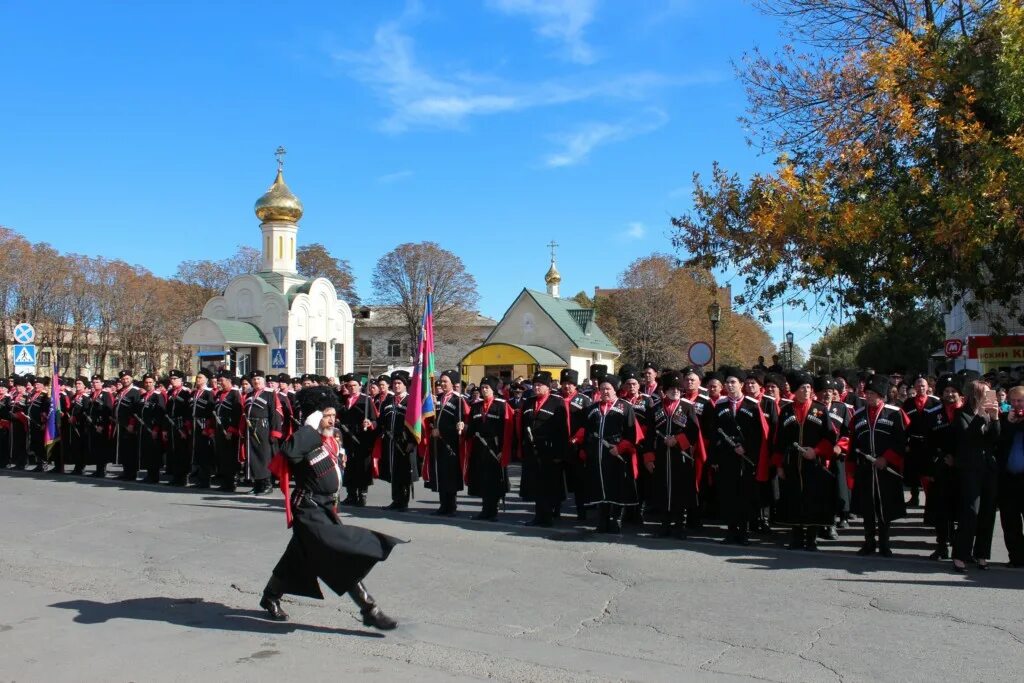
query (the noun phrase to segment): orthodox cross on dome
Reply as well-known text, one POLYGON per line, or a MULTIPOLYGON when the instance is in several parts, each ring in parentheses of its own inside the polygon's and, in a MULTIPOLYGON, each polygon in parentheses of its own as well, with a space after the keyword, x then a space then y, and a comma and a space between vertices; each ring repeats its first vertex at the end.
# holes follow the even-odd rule
POLYGON ((278 146, 275 152, 275 156, 277 161, 279 171, 283 169, 284 159, 287 152, 286 148, 282 146, 278 146))
POLYGON ((553 240, 548 244, 546 246, 550 248, 551 252, 551 261, 554 262, 555 260, 555 253, 558 246, 558 243, 553 240))

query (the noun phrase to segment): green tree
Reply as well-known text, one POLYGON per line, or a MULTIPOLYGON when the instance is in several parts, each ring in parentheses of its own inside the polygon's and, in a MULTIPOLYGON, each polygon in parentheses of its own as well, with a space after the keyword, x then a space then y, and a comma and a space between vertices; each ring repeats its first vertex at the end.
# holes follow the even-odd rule
POLYGON ((738 70, 747 87, 749 112, 744 121, 760 149, 777 156, 774 169, 744 180, 715 164, 709 184, 695 174, 694 210, 673 220, 675 245, 689 256, 688 263, 709 268, 730 267, 739 272, 745 289, 736 300, 766 318, 779 300, 809 297, 834 320, 842 312, 866 312, 884 319, 933 299, 947 305, 963 299, 971 315, 992 304, 1002 304, 1024 324, 1019 284, 1024 273, 1024 21, 1019 1, 1005 0, 939 1, 935 0, 761 0, 757 5, 782 20, 795 41, 776 54, 748 53, 738 70))

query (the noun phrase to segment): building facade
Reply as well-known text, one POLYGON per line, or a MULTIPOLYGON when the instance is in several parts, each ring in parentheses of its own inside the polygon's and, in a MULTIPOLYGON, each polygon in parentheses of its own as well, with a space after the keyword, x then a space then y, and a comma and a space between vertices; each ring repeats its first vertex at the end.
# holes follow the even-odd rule
MULTIPOLYGON (((356 310, 354 335, 355 341, 354 371, 358 374, 371 377, 397 369, 409 369, 412 365, 414 352, 404 317, 398 308, 385 306, 374 307, 366 306, 356 310)), ((457 367, 460 361, 469 350, 483 343, 496 325, 496 321, 473 311, 454 310, 447 312, 443 318, 434 322, 435 366, 438 371, 457 367)))
POLYGON ((562 369, 571 368, 578 371, 581 381, 589 375, 591 364, 607 365, 609 371, 615 371, 619 350, 597 325, 595 309, 583 307, 573 299, 562 299, 559 294, 561 278, 552 255, 551 265, 545 276, 546 292, 524 288, 483 343, 467 353, 460 362, 465 383, 478 383, 485 375, 494 375, 509 381, 519 376, 529 378, 536 370, 549 370, 556 378, 562 369))
POLYGON ((260 221, 262 257, 261 272, 239 276, 231 281, 222 294, 209 300, 203 309, 202 316, 186 329, 182 342, 193 349, 195 366, 218 367, 226 364, 241 375, 256 369, 293 375, 312 373, 328 376, 351 372, 353 367, 354 319, 349 305, 339 298, 333 284, 326 278, 303 278, 296 273, 296 249, 299 221, 303 213, 302 204, 284 182, 280 160, 276 180, 256 203, 255 212, 260 221))

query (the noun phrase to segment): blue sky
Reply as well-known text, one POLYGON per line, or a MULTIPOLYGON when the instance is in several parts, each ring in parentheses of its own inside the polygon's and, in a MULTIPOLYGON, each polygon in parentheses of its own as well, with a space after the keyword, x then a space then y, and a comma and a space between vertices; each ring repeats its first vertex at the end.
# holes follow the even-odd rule
MULTIPOLYGON (((500 0, 425 2, 8 2, 0 5, 0 54, 6 67, 0 129, 5 130, 0 181, 0 223, 64 251, 122 258, 168 276, 183 259, 223 258, 241 244, 258 245, 259 231, 251 206, 274 178, 274 148, 287 146, 286 180, 305 205, 299 241, 322 243, 352 264, 361 296, 371 298, 370 275, 378 258, 399 243, 432 239, 460 255, 479 284, 481 311, 497 318, 523 285, 542 289, 550 239, 556 239, 564 294, 610 286, 631 260, 658 251, 670 251, 669 218, 688 209, 692 172, 708 173, 714 160, 745 175, 770 163, 746 145, 738 122, 746 101, 730 62, 755 46, 771 49, 779 43, 779 24, 738 0, 500 0)), ((786 321, 805 347, 818 336, 808 319, 790 311, 786 321)), ((781 340, 778 320, 769 329, 781 340)))

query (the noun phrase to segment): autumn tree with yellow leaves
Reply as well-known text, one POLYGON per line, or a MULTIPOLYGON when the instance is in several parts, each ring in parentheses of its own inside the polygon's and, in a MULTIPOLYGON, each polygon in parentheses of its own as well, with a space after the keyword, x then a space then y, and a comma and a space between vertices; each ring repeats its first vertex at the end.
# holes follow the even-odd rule
POLYGON ((758 3, 764 11, 781 18, 795 40, 776 54, 748 53, 738 68, 748 92, 747 124, 754 145, 777 156, 773 171, 743 179, 716 165, 708 183, 696 174, 693 211, 673 219, 675 246, 688 254, 687 265, 710 269, 729 267, 740 273, 744 288, 735 303, 765 317, 780 300, 810 299, 827 318, 857 312, 886 318, 930 300, 948 305, 965 297, 970 314, 990 304, 1004 305, 1024 324, 1021 293, 1024 270, 1024 10, 1017 0, 766 0, 758 3))

